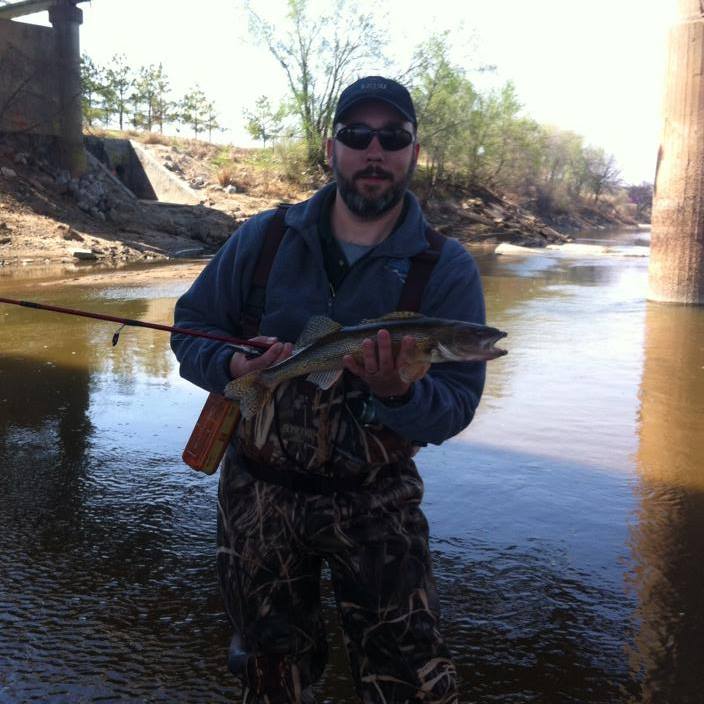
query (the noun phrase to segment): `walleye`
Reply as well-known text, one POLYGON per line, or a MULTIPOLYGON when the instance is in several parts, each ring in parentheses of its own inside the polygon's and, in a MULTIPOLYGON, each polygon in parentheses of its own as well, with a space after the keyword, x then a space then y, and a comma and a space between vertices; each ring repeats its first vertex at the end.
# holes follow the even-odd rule
POLYGON ((390 333, 394 354, 397 354, 402 338, 407 335, 416 338, 415 356, 409 368, 399 369, 400 377, 410 380, 413 368, 430 363, 461 361, 481 361, 493 359, 506 354, 506 350, 494 347, 494 343, 507 334, 493 327, 459 321, 433 318, 410 312, 395 312, 381 318, 363 321, 358 325, 344 326, 324 316, 314 316, 310 318, 303 332, 295 344, 292 355, 276 365, 234 379, 225 387, 225 396, 239 402, 242 415, 246 419, 257 414, 281 383, 298 376, 306 376, 308 380, 323 389, 331 388, 344 371, 342 358, 349 353, 361 362, 363 339, 375 337, 379 330, 386 329, 390 333))

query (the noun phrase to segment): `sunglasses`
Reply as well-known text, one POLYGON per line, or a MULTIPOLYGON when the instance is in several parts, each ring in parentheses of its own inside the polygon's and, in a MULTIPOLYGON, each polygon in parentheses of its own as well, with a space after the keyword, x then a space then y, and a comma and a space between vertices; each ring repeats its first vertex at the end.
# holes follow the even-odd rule
POLYGON ((347 147, 356 150, 363 150, 369 146, 376 135, 382 148, 387 151, 397 151, 403 149, 412 143, 414 139, 413 135, 405 129, 398 127, 389 127, 378 129, 374 129, 364 125, 353 125, 342 128, 335 134, 335 138, 347 147))

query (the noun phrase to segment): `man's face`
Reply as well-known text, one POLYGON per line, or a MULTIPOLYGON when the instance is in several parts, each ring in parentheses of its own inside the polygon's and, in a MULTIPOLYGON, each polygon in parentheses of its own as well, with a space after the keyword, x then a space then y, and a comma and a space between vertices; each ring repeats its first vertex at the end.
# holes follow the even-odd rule
MULTIPOLYGON (((367 148, 358 150, 350 148, 334 138, 327 141, 328 162, 334 173, 340 195, 351 212, 365 219, 373 219, 389 211, 401 200, 409 184, 416 165, 419 147, 415 141, 400 150, 394 151, 384 150, 376 134, 367 148)), ((414 135, 413 125, 392 107, 380 102, 361 103, 344 115, 343 126, 365 125, 373 129, 400 127, 414 135)))

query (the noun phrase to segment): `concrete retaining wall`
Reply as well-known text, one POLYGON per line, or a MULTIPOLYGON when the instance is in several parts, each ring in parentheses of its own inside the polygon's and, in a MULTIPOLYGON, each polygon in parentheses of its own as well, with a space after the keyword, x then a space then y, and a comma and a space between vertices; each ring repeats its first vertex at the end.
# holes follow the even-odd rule
POLYGON ((134 155, 138 159, 145 174, 159 201, 186 204, 199 204, 203 197, 182 182, 155 159, 137 142, 130 140, 134 155))
POLYGON ((29 133, 55 136, 60 134, 58 83, 55 67, 56 63, 54 29, 15 21, 0 19, 0 131, 29 133))
POLYGON ((158 201, 168 203, 198 205, 203 197, 165 168, 147 152, 141 144, 133 140, 106 138, 87 136, 85 142, 88 151, 116 178, 135 196, 141 200, 158 201))

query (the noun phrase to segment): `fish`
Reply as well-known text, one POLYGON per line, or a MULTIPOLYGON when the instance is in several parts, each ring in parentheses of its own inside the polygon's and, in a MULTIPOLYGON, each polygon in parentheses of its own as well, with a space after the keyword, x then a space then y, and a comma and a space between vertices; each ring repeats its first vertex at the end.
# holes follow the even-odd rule
POLYGON ((441 362, 486 361, 505 355, 507 351, 493 345, 507 334, 493 327, 461 321, 430 317, 418 313, 401 311, 391 313, 380 318, 365 320, 356 325, 345 326, 325 316, 311 316, 295 344, 291 356, 268 368, 248 373, 229 382, 224 393, 226 397, 239 403, 241 415, 245 418, 253 417, 264 407, 280 384, 301 375, 322 389, 330 389, 344 372, 343 357, 351 354, 358 362, 362 362, 362 341, 375 337, 378 331, 384 329, 390 333, 394 356, 398 353, 402 339, 407 335, 416 339, 415 352, 410 364, 398 370, 403 381, 410 382, 419 367, 441 362))

